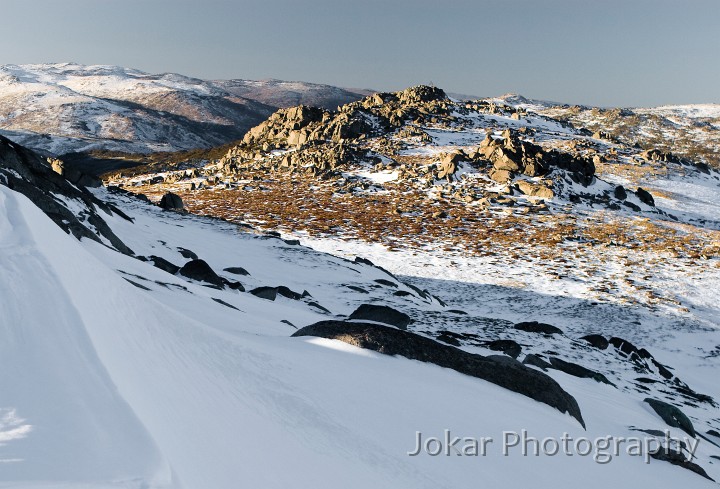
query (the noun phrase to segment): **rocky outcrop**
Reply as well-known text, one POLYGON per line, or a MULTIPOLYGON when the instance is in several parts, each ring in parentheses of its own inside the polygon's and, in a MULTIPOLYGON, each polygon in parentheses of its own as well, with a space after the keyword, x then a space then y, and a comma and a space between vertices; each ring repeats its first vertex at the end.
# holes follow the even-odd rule
MULTIPOLYGON (((359 161, 366 157, 366 150, 359 147, 356 143, 375 136, 381 136, 401 127, 408 121, 418 121, 435 114, 448 112, 449 101, 443 91, 434 87, 419 86, 395 93, 380 93, 369 96, 360 101, 344 105, 335 112, 313 107, 301 106, 278 110, 263 123, 251 129, 245 136, 241 144, 229 150, 219 163, 225 173, 231 173, 260 164, 276 170, 311 172, 320 174, 335 170, 352 161, 359 161), (269 153, 275 150, 286 151, 282 154, 273 156, 269 153)), ((444 173, 443 177, 453 174, 453 170, 444 173)))
POLYGON ((63 230, 79 239, 86 238, 103 244, 108 243, 120 252, 130 255, 134 254, 114 233, 101 216, 99 211, 109 215, 114 214, 131 221, 129 217, 112 205, 101 201, 81 186, 73 184, 56 170, 62 170, 62 165, 56 160, 49 162, 35 153, 0 136, 0 185, 4 185, 26 196, 63 230), (73 208, 81 208, 80 212, 69 210, 69 201, 73 208))
POLYGON ((544 373, 527 367, 507 356, 494 356, 486 357, 469 353, 459 349, 416 334, 390 327, 375 324, 334 321, 324 321, 302 328, 291 336, 314 336, 339 340, 359 347, 376 351, 388 355, 396 355, 449 368, 470 376, 476 377, 544 403, 574 417, 584 426, 582 415, 576 400, 555 381, 544 373))
MULTIPOLYGON (((502 134, 501 138, 496 138, 489 133, 479 147, 478 152, 481 157, 491 162, 495 171, 507 172, 511 175, 520 174, 533 177, 546 175, 552 168, 557 168, 567 171, 573 180, 584 185, 589 185, 592 181, 595 171, 593 160, 587 157, 559 151, 554 149, 548 150, 534 143, 520 139, 518 132, 507 129, 502 134)), ((499 181, 505 180, 506 173, 496 174, 493 178, 499 181)))

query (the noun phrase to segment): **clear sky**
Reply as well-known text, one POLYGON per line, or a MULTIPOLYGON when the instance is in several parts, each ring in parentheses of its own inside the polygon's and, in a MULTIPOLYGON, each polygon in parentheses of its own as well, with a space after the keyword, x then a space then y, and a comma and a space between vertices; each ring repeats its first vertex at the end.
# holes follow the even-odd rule
POLYGON ((265 0, 0 0, 0 64, 72 61, 87 64, 115 64, 155 73, 176 72, 202 78, 228 78, 301 80, 342 86, 394 90, 430 81, 447 91, 483 96, 515 92, 531 97, 562 102, 615 106, 633 106, 711 102, 720 103, 720 0, 265 0))

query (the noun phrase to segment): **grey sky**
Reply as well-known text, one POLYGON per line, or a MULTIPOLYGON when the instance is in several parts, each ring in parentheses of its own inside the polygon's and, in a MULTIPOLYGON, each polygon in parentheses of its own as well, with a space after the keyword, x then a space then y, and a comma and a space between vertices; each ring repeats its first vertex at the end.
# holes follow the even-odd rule
POLYGON ((631 106, 682 103, 720 102, 720 0, 445 0, 353 0, 0 0, 0 64, 72 61, 89 64, 115 64, 153 72, 175 72, 203 78, 275 78, 391 90, 429 81, 449 91, 485 96, 516 92, 526 96, 570 103, 631 106))

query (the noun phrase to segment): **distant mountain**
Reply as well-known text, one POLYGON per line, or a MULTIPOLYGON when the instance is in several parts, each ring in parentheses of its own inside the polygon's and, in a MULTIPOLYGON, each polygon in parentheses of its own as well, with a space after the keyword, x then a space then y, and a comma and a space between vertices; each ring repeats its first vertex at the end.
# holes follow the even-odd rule
POLYGON ((364 89, 347 89, 326 85, 294 81, 286 81, 271 79, 258 81, 248 80, 218 80, 211 82, 216 86, 236 96, 257 101, 275 107, 289 107, 299 105, 305 105, 325 108, 333 111, 339 106, 356 101, 375 91, 364 89))
POLYGON ((216 146, 241 138, 246 131, 264 120, 278 108, 299 103, 332 107, 361 98, 363 94, 330 86, 272 80, 259 82, 242 80, 210 81, 173 74, 154 75, 131 69, 107 65, 88 66, 69 63, 62 64, 10 65, 0 66, 0 132, 18 142, 45 153, 60 154, 98 149, 129 152, 173 151, 216 146))

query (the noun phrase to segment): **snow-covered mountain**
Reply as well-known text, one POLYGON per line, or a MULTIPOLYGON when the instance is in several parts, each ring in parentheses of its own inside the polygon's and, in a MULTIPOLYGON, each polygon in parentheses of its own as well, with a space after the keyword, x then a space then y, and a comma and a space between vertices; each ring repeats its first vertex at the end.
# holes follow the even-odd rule
POLYGON ((484 483, 492 487, 715 487, 720 477, 720 393, 716 379, 720 351, 717 172, 658 151, 641 157, 638 148, 594 137, 559 121, 493 103, 454 102, 434 87, 417 87, 393 94, 378 94, 334 113, 305 108, 283 109, 249 132, 242 144, 211 165, 114 179, 111 186, 88 189, 65 180, 66 170, 5 139, 0 139, 0 455, 0 487, 169 488, 304 487, 452 488, 484 483), (525 430, 534 441, 510 443, 525 430), (414 456, 418 438, 430 442, 414 456), (191 214, 168 189, 182 195, 191 214), (652 201, 637 186, 650 188, 652 201))
POLYGON ((98 149, 129 152, 172 151, 217 146, 241 138, 246 130, 262 121, 278 107, 300 103, 335 106, 360 98, 358 93, 329 86, 295 82, 230 80, 226 81, 207 81, 175 74, 152 75, 140 71, 114 66, 89 66, 64 63, 58 64, 0 66, 0 132, 29 147, 56 155, 98 149))

